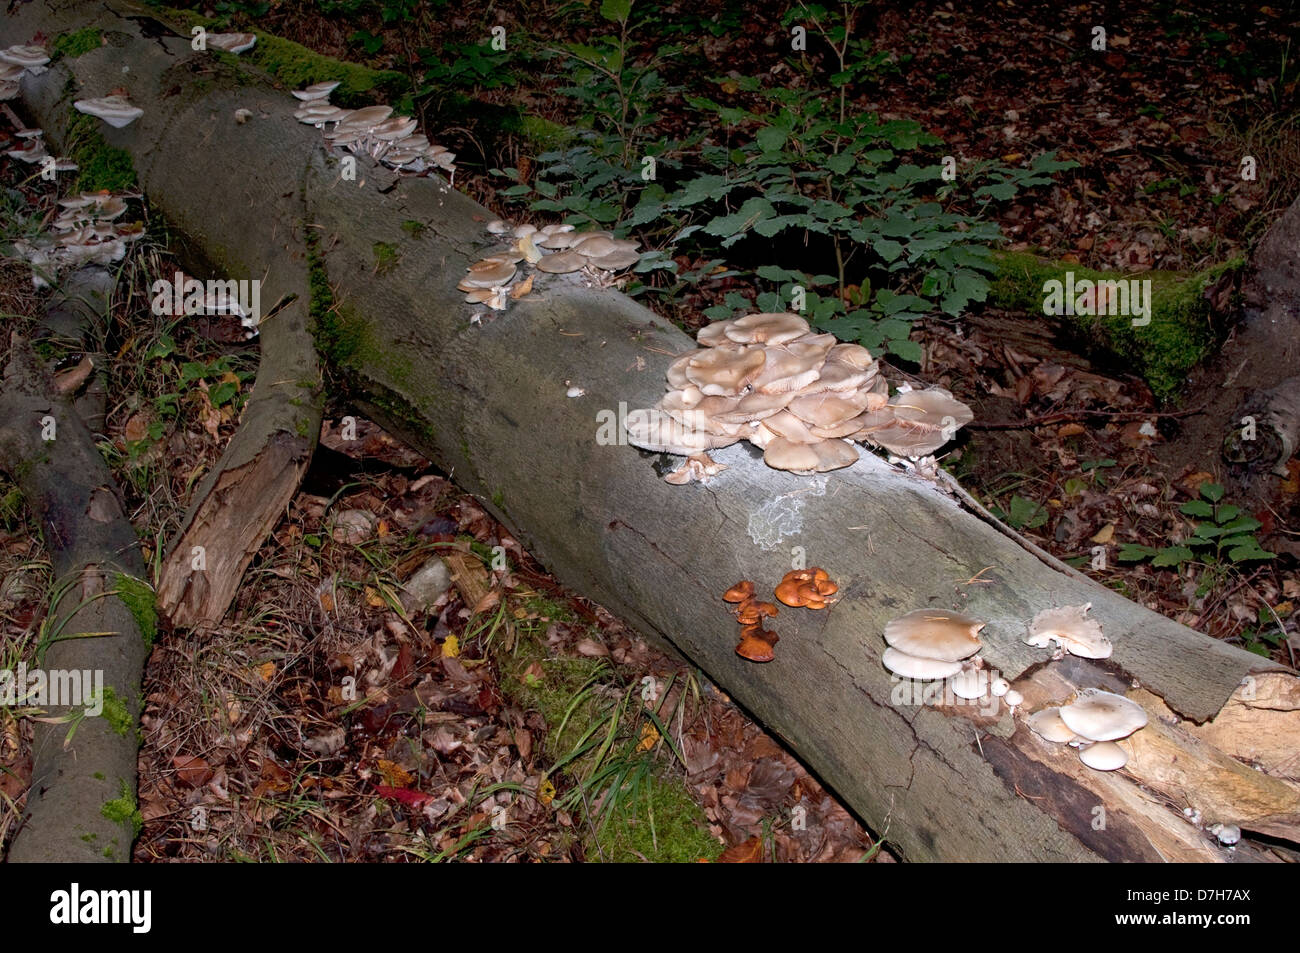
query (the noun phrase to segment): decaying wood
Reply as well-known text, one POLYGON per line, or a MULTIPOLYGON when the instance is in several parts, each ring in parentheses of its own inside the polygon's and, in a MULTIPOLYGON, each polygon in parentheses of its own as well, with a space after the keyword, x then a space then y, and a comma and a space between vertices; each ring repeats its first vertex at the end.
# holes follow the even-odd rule
MULTIPOLYGON (((1193 727, 1227 715, 1242 681, 1279 667, 1177 624, 1028 550, 928 482, 868 455, 852 468, 813 478, 773 471, 739 445, 711 454, 729 468, 708 483, 673 487, 661 480, 654 458, 618 441, 620 409, 649 406, 662 394, 667 362, 693 343, 674 327, 613 290, 586 286, 580 276, 538 276, 531 294, 475 325, 455 286, 468 264, 495 244, 481 226, 492 214, 436 180, 395 177, 362 162, 356 181, 342 180, 317 131, 292 120, 293 98, 254 81, 218 85, 202 97, 184 94, 195 70, 211 64, 180 41, 129 36, 116 18, 117 47, 89 53, 22 84, 40 124, 58 123, 70 74, 75 89, 118 84, 129 62, 129 93, 146 118, 106 137, 138 158, 146 191, 199 245, 217 252, 225 240, 197 211, 212 192, 225 188, 278 228, 254 227, 244 211, 240 262, 285 287, 300 288, 304 228, 320 236, 320 264, 333 291, 335 314, 347 317, 366 345, 330 353, 361 409, 424 452, 480 499, 557 577, 688 656, 779 736, 906 858, 920 860, 1220 860, 1226 856, 1211 835, 1185 820, 1180 799, 1216 805, 1206 820, 1287 831, 1291 778, 1266 776, 1253 786, 1215 739, 1195 736, 1193 727), (956 608, 986 621, 984 659, 1027 696, 1022 710, 929 704, 910 696, 879 664, 887 620, 926 605, 956 608), (1167 706, 1177 724, 1150 726, 1131 769, 1107 775, 1084 769, 1073 752, 1049 749, 1026 729, 1022 714, 1090 685, 1130 692, 1135 683, 1167 706), (840 600, 829 612, 783 609, 772 626, 781 636, 774 662, 756 666, 735 656, 735 626, 719 595, 741 577, 770 586, 799 560, 824 566, 840 585, 840 600), (1023 644, 1027 624, 1042 608, 1088 602, 1116 649, 1105 664, 1081 665, 1023 644), (395 266, 376 274, 372 247, 380 241, 398 246, 395 266), (1200 775, 1168 771, 1170 756, 1196 758, 1200 775), (231 116, 241 106, 264 118, 237 126, 231 116), (219 159, 199 145, 215 137, 224 145, 219 159), (415 238, 400 227, 410 219, 427 227, 415 238)), ((84 26, 94 11, 61 14, 38 1, 17 11, 19 34, 84 26)), ((1288 711, 1255 710, 1295 750, 1300 737, 1288 711)), ((264 330, 258 388, 280 379, 265 372, 285 342, 264 330)))

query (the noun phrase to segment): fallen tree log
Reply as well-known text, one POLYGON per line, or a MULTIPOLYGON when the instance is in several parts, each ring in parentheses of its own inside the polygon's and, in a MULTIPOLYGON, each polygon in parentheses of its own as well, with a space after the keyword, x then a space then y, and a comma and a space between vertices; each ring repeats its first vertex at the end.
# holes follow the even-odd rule
MULTIPOLYGON (((103 419, 103 392, 93 408, 56 393, 55 384, 27 341, 14 334, 0 392, 0 467, 12 476, 40 527, 52 562, 51 598, 35 655, 41 681, 29 683, 37 695, 23 702, 29 684, 17 684, 19 676, 9 672, 21 707, 36 706, 32 777, 21 821, 7 854, 15 862, 128 862, 140 819, 136 806, 139 697, 142 669, 156 627, 152 592, 145 580, 138 540, 120 502, 113 479, 82 416, 103 419)), ((93 267, 70 277, 65 295, 55 296, 46 325, 76 331, 102 313, 112 281, 105 270, 93 267)))
MULTIPOLYGON (((906 858, 918 860, 1222 860, 1228 855, 1182 809, 1213 804, 1212 820, 1292 841, 1300 840, 1300 792, 1294 760, 1232 748, 1237 732, 1199 733, 1230 714, 1242 731, 1279 735, 1292 751, 1300 741, 1300 690, 1293 674, 1153 613, 1022 545, 1011 533, 929 482, 869 456, 850 468, 812 479, 772 470, 738 445, 714 455, 730 467, 706 486, 664 484, 653 457, 621 444, 620 410, 650 405, 660 394, 669 357, 692 346, 686 336, 627 297, 571 277, 538 275, 534 290, 501 316, 473 325, 454 285, 493 240, 482 228, 490 213, 436 179, 399 177, 362 161, 355 181, 344 180, 316 130, 292 120, 293 99, 243 67, 193 52, 183 40, 140 36, 119 15, 36 2, 5 24, 6 43, 78 28, 99 17, 110 45, 23 81, 24 99, 55 142, 74 90, 98 94, 126 80, 144 119, 104 137, 132 154, 149 199, 215 260, 247 274, 309 267, 316 343, 359 407, 422 450, 490 508, 559 579, 681 650, 773 731, 906 858), (886 621, 924 605, 957 608, 986 621, 984 657, 1025 695, 1026 706, 933 704, 880 667, 886 621), (1096 773, 1026 729, 1022 713, 1091 685, 1129 692, 1152 708, 1152 744, 1130 738, 1134 758, 1124 772, 1096 773), (828 613, 784 609, 774 625, 782 637, 773 663, 755 666, 736 657, 736 628, 719 595, 741 577, 771 587, 800 556, 831 571, 842 598, 828 613), (1050 658, 1022 641, 1028 621, 1045 607, 1088 602, 1116 648, 1105 662, 1050 658), (391 245, 390 268, 376 268, 375 244, 391 245), (256 118, 237 125, 233 112, 243 107, 256 118), (1254 706, 1265 685, 1270 704, 1254 706)), ((266 330, 262 336, 264 369, 282 344, 266 330)), ((267 279, 302 285, 274 271, 267 279)), ((260 373, 257 389, 278 383, 260 373)))

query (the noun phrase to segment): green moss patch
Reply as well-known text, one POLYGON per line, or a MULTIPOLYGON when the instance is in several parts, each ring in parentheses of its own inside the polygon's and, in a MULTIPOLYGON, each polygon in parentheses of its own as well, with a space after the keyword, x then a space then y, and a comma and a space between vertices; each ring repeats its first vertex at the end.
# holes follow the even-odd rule
POLYGON ((142 817, 130 788, 126 780, 120 780, 121 797, 105 802, 101 807, 101 815, 111 821, 131 826, 132 831, 132 837, 138 837, 143 825, 142 817))
POLYGON ((372 249, 374 256, 376 274, 383 275, 390 273, 399 263, 401 256, 397 245, 385 242, 375 242, 372 249))
POLYGON ((1027 253, 1000 253, 989 301, 1000 308, 1043 314, 1046 281, 1067 282, 1067 272, 1072 272, 1075 282, 1151 280, 1151 322, 1134 327, 1132 315, 1062 315, 1072 335, 1092 352, 1108 355, 1146 380, 1157 397, 1165 401, 1178 395, 1190 370, 1212 353, 1219 340, 1203 291, 1226 272, 1240 269, 1245 262, 1238 258, 1196 273, 1153 271, 1138 274, 1105 272, 1067 263, 1049 262, 1027 253))
POLYGON ((103 709, 101 715, 109 725, 110 729, 120 736, 126 736, 134 724, 134 719, 124 701, 118 696, 111 686, 105 686, 103 690, 103 709))
MULTIPOLYGON (((340 85, 331 96, 331 102, 349 108, 380 102, 392 104, 397 112, 409 115, 411 102, 409 82, 403 74, 394 71, 376 70, 360 65, 341 61, 316 53, 304 46, 259 30, 251 29, 258 39, 254 48, 237 56, 240 62, 249 63, 265 71, 287 86, 296 89, 319 82, 338 81, 340 85)), ((196 25, 216 30, 216 21, 187 10, 165 9, 163 13, 171 20, 185 25, 184 32, 196 25)))
POLYGON ((158 626, 155 593, 152 587, 142 580, 123 574, 116 574, 113 579, 113 588, 119 598, 131 613, 140 629, 146 648, 151 648, 157 635, 158 626))
POLYGON ((66 131, 67 155, 78 165, 78 176, 73 190, 85 192, 105 190, 119 192, 133 189, 138 182, 130 155, 127 151, 110 145, 105 142, 98 128, 99 119, 72 110, 66 131))
POLYGON ((52 59, 56 60, 61 57, 76 58, 101 47, 103 42, 99 29, 88 27, 80 30, 62 34, 56 38, 51 45, 52 59))

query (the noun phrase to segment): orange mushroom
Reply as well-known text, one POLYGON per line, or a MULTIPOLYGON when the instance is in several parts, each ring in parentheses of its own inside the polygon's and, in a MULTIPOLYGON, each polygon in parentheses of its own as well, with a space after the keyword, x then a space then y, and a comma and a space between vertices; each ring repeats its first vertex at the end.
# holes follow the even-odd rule
POLYGON ((741 640, 736 649, 737 654, 750 661, 757 662, 768 662, 774 659, 773 645, 780 639, 775 633, 762 629, 761 624, 743 626, 741 633, 741 640))
POLYGON ((830 578, 826 571, 818 567, 807 569, 790 571, 785 575, 775 591, 777 599, 788 606, 816 609, 825 609, 833 600, 827 598, 838 591, 838 586, 830 578))
POLYGON ((747 580, 742 580, 725 592, 723 596, 724 601, 731 603, 740 603, 754 596, 755 592, 754 582, 747 580))
POLYGON ((776 606, 770 603, 760 601, 751 598, 746 600, 739 605, 735 611, 738 622, 745 626, 761 624, 763 618, 774 616, 779 612, 776 606))

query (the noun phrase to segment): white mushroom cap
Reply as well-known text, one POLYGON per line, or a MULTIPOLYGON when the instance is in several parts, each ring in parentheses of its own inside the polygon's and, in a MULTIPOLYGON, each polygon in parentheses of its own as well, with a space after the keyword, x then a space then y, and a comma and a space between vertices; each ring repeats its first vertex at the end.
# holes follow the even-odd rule
POLYGON ((576 272, 586 264, 587 259, 577 252, 570 250, 565 250, 541 258, 536 265, 538 270, 547 273, 559 274, 576 272))
POLYGON ((816 380, 828 352, 835 342, 833 335, 813 335, 809 334, 786 343, 766 346, 767 361, 762 373, 753 382, 754 389, 764 393, 780 393, 799 390, 816 380))
POLYGON ((1053 707, 1043 709, 1028 716, 1027 722, 1032 731, 1049 742, 1058 743, 1066 743, 1075 739, 1076 735, 1065 723, 1060 716, 1059 708, 1053 707))
POLYGON ((959 661, 950 662, 912 656, 891 647, 886 649, 882 655, 881 660, 885 668, 901 677, 922 680, 935 680, 948 678, 959 673, 963 664, 959 661))
POLYGON ((1082 763, 1091 768, 1102 771, 1111 771, 1124 767, 1129 758, 1127 752, 1119 745, 1112 741, 1102 741, 1087 746, 1080 751, 1080 759, 1082 763))
POLYGON ((253 48, 256 43, 256 35, 251 33, 209 33, 205 39, 208 45, 232 54, 238 54, 253 48))
POLYGON ((114 128, 122 128, 144 114, 143 110, 129 103, 125 97, 118 95, 111 95, 96 99, 80 100, 74 102, 74 106, 78 111, 101 119, 114 128))
POLYGON ((576 233, 571 233, 574 239, 569 246, 575 249, 588 258, 595 258, 610 254, 621 249, 623 244, 617 241, 608 232, 576 233))
POLYGON ((701 328, 697 334, 697 342, 702 347, 713 347, 730 342, 730 338, 725 334, 734 322, 730 320, 723 320, 714 322, 701 328))
POLYGON ((546 231, 553 226, 547 226, 542 229, 545 234, 540 238, 535 238, 535 243, 540 247, 555 250, 569 249, 585 239, 593 236, 589 234, 579 233, 571 229, 564 230, 546 231))
POLYGON ((735 396, 751 384, 764 368, 767 357, 762 347, 737 346, 720 347, 705 350, 688 360, 685 370, 686 377, 707 395, 735 396))
POLYGON ((747 315, 730 322, 724 333, 730 340, 743 344, 770 344, 775 345, 792 341, 810 332, 810 327, 807 321, 798 315, 787 313, 757 313, 747 315))
POLYGON ((1005 704, 1012 708, 1019 706, 1024 700, 1023 695, 1018 691, 1011 689, 1003 697, 1005 704))
POLYGON ((470 265, 464 283, 475 288, 490 288, 504 285, 513 279, 517 271, 515 265, 500 258, 490 257, 470 265))
POLYGON ((993 680, 990 686, 990 691, 993 696, 997 697, 1001 697, 1007 694, 1010 689, 1010 683, 1005 679, 1000 677, 993 680))
POLYGON ((313 84, 302 90, 293 90, 293 95, 300 100, 306 101, 321 100, 327 98, 333 90, 340 85, 340 81, 330 81, 313 84))
POLYGON ((1147 714, 1141 706, 1123 696, 1095 689, 1086 689, 1080 693, 1074 702, 1060 708, 1060 718, 1077 735, 1085 739, 1095 741, 1111 741, 1126 737, 1145 726, 1148 720, 1147 714))
POLYGON ((18 81, 8 80, 0 80, 0 101, 5 101, 13 99, 19 95, 20 87, 18 81))
POLYGON ((602 270, 613 272, 627 268, 635 264, 641 256, 635 250, 617 249, 608 254, 597 257, 589 258, 590 264, 602 270))
POLYGON ((522 223, 515 226, 511 232, 512 236, 516 238, 521 238, 532 235, 538 231, 537 227, 528 223, 522 223))
POLYGON ((1086 616, 1091 606, 1090 602, 1081 605, 1046 609, 1036 614, 1031 623, 1025 643, 1036 647, 1047 647, 1050 642, 1055 642, 1074 655, 1091 659, 1103 659, 1111 656, 1113 649, 1112 643, 1104 636, 1101 625, 1097 621, 1086 616))
POLYGON ((42 67, 50 61, 49 55, 42 47, 32 46, 15 45, 4 49, 0 49, 0 62, 20 66, 27 70, 42 67))
POLYGON ((955 695, 960 698, 971 700, 983 698, 989 693, 989 672, 984 668, 964 667, 962 671, 952 678, 949 683, 955 695))
POLYGON ((765 446, 764 463, 773 468, 801 473, 824 472, 852 465, 859 457, 858 451, 850 444, 842 440, 822 440, 811 443, 799 443, 778 435, 765 446))
POLYGON ((724 447, 736 442, 737 437, 717 435, 688 428, 668 415, 656 409, 641 409, 631 411, 626 415, 625 426, 629 443, 643 449, 686 456, 710 449, 724 447))
POLYGON ((921 608, 890 621, 885 627, 884 639, 891 646, 912 656, 954 662, 958 662, 976 653, 982 645, 976 633, 987 624, 949 610, 938 608, 921 608))

